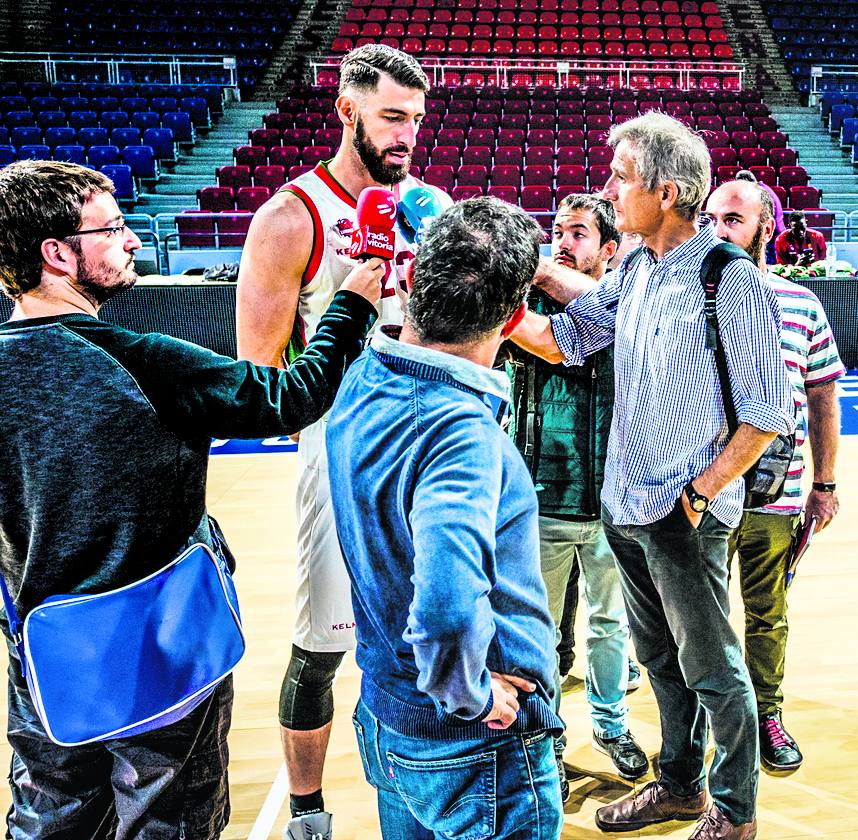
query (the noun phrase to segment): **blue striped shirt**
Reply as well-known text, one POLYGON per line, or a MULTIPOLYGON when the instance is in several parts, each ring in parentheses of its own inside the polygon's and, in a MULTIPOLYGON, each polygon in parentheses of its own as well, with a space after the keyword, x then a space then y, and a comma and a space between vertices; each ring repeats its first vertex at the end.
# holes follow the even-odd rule
MULTIPOLYGON (((713 352, 705 348, 704 295, 699 275, 704 257, 719 241, 709 225, 656 261, 647 249, 632 270, 626 271, 626 263, 550 320, 554 337, 569 364, 582 364, 584 357, 614 342, 616 379, 614 416, 609 441, 602 500, 616 525, 640 525, 652 523, 668 515, 686 483, 701 474, 725 448, 729 435, 713 352)), ((793 400, 779 344, 781 316, 776 296, 757 268, 747 261, 735 261, 725 270, 718 293, 717 310, 738 420, 765 431, 789 434, 795 427, 793 400)), ((739 525, 744 501, 744 483, 738 478, 712 501, 710 511, 730 528, 739 525)))

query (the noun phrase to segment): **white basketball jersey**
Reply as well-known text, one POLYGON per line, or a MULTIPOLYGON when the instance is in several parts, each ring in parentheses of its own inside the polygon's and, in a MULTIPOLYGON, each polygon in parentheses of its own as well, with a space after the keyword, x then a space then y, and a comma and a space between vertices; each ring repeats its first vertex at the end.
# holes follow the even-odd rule
MULTIPOLYGON (((319 321, 347 275, 358 263, 349 256, 352 233, 356 226, 356 199, 339 184, 322 161, 313 169, 285 185, 282 189, 292 193, 302 200, 313 218, 313 244, 311 256, 302 278, 302 286, 299 296, 296 325, 305 344, 316 331, 319 321)), ((382 297, 377 306, 379 317, 374 327, 389 324, 401 325, 403 321, 403 302, 407 297, 406 277, 409 265, 414 258, 414 245, 407 242, 397 224, 395 228, 394 259, 388 263, 383 283, 382 297)), ((396 198, 417 186, 427 187, 437 192, 445 208, 452 202, 446 194, 409 175, 392 190, 396 198)))

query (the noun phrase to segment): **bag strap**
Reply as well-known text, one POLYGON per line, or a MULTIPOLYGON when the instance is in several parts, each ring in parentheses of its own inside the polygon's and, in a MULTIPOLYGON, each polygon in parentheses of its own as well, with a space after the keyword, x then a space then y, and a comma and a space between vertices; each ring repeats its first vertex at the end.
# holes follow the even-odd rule
POLYGON ((23 667, 25 661, 23 639, 20 620, 12 598, 4 578, 0 574, 0 588, 11 635, 23 667))
POLYGON ((742 249, 731 243, 721 243, 714 247, 704 258, 701 269, 701 281, 704 291, 704 312, 706 320, 706 333, 705 348, 714 351, 715 359, 729 431, 734 435, 738 427, 738 422, 730 384, 726 355, 720 336, 716 305, 717 293, 724 270, 728 264, 738 259, 743 259, 753 263, 751 257, 742 249))

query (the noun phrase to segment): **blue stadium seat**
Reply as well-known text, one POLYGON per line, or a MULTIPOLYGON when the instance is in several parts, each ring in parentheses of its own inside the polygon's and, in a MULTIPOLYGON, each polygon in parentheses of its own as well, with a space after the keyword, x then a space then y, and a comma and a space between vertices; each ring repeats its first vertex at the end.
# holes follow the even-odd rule
POLYGON ((0 145, 0 167, 4 166, 15 161, 17 157, 16 147, 9 145, 0 145))
POLYGON ((69 113, 68 124, 76 129, 95 127, 99 124, 97 112, 90 110, 76 110, 69 113))
POLYGON ((62 127, 67 126, 68 122, 66 115, 63 111, 42 111, 37 115, 36 119, 38 126, 44 130, 51 127, 62 127))
POLYGON ((139 128, 133 127, 115 128, 110 132, 110 144, 119 147, 121 150, 127 146, 135 146, 140 144, 141 140, 141 133, 139 128))
POLYGON ((180 106, 181 110, 188 113, 195 128, 206 128, 210 126, 210 121, 208 105, 205 99, 201 97, 183 97, 180 101, 180 106))
POLYGON ((0 97, 0 113, 7 113, 17 111, 24 111, 28 109, 28 98, 17 95, 8 95, 0 97))
POLYGON ((4 126, 0 125, 0 145, 9 145, 9 133, 8 129, 4 126))
POLYGON ((59 102, 57 98, 53 96, 35 96, 30 102, 30 108, 34 113, 38 114, 45 111, 55 111, 60 109, 59 102))
POLYGON ((108 130, 105 128, 90 126, 78 129, 78 142, 87 148, 93 146, 108 145, 108 130))
POLYGON ((53 151, 53 160, 64 161, 81 165, 86 165, 86 151, 84 147, 79 145, 70 144, 68 145, 59 145, 53 151))
POLYGON ((35 116, 28 110, 25 111, 10 111, 6 113, 5 120, 5 125, 10 129, 26 126, 35 126, 35 116))
POLYGON ((136 201, 137 195, 137 191, 134 182, 131 169, 127 164, 107 164, 100 168, 101 172, 109 177, 113 182, 115 189, 114 197, 119 201, 136 201))
POLYGON ((150 102, 150 109, 163 115, 167 112, 172 112, 177 110, 178 104, 175 97, 166 97, 160 96, 158 97, 153 97, 150 102))
POLYGON ((143 134, 143 143, 153 148, 154 156, 160 160, 175 160, 175 147, 173 133, 171 129, 167 128, 147 128, 143 134))
POLYGON ((101 113, 106 112, 112 112, 117 111, 119 107, 119 103, 115 96, 95 96, 90 101, 90 107, 101 113))
POLYGON ((129 126, 129 117, 127 113, 123 111, 102 111, 99 122, 101 126, 109 130, 117 128, 124 128, 129 126))
POLYGON ((132 113, 131 118, 131 125, 139 129, 143 132, 150 128, 159 128, 161 123, 160 116, 157 112, 151 111, 140 111, 132 113))
POLYGON ((88 160, 95 168, 100 169, 105 165, 119 163, 120 159, 120 151, 116 146, 110 145, 94 145, 89 148, 88 153, 88 160))
POLYGON ((18 157, 22 160, 28 159, 37 160, 51 160, 51 151, 47 145, 39 144, 27 145, 18 147, 18 157))
POLYGON ((126 146, 122 152, 122 162, 129 165, 135 178, 142 179, 154 179, 158 177, 159 173, 157 162, 152 147, 145 145, 137 145, 135 146, 126 146))
POLYGON ((85 111, 89 109, 89 101, 87 98, 78 96, 69 96, 67 97, 63 97, 60 101, 60 108, 69 115, 74 111, 85 111))
POLYGON ((33 145, 42 143, 42 134, 39 128, 31 126, 12 128, 9 133, 11 145, 18 147, 25 145, 33 145))
POLYGON ((173 132, 174 140, 179 143, 193 143, 195 140, 195 132, 189 114, 185 112, 167 112, 162 115, 162 124, 164 128, 170 128, 173 132))
POLYGON ((74 144, 76 140, 76 130, 69 126, 62 126, 58 127, 51 127, 46 130, 44 136, 45 143, 54 150, 57 146, 74 144))
POLYGON ((149 110, 148 101, 146 98, 137 96, 124 97, 121 102, 121 109, 130 114, 139 111, 145 111, 149 110))

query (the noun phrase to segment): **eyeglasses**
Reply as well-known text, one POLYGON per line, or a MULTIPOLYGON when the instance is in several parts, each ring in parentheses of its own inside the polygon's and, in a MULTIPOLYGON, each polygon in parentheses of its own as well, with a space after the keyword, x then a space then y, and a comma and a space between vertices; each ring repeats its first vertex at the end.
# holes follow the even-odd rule
POLYGON ((99 233, 107 233, 108 235, 116 237, 125 232, 128 225, 124 223, 120 225, 104 227, 100 228, 76 231, 68 237, 99 233))

